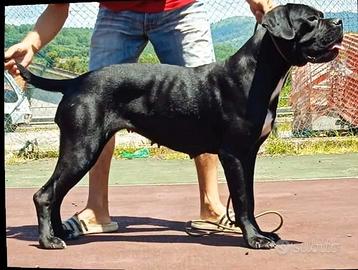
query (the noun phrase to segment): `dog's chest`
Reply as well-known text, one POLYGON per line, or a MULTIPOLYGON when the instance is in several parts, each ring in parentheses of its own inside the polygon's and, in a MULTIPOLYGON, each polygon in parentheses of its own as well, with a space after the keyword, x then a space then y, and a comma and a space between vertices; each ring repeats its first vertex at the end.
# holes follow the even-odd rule
POLYGON ((282 77, 284 78, 281 78, 276 87, 272 93, 270 99, 268 108, 264 123, 262 129, 261 133, 260 138, 267 136, 271 131, 273 126, 273 123, 275 119, 276 111, 273 111, 273 109, 276 110, 276 107, 271 109, 273 101, 274 103, 276 99, 277 99, 285 81, 286 76, 282 77))
POLYGON ((273 116, 272 112, 269 109, 266 115, 265 121, 261 132, 261 138, 267 135, 271 132, 273 124, 274 119, 273 116))

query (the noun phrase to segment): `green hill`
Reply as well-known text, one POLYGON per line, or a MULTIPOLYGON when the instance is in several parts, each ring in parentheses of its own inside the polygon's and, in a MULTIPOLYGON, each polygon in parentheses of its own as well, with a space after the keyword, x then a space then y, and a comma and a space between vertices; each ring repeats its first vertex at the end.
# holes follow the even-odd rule
MULTIPOLYGON (((88 67, 89 47, 91 34, 93 29, 87 28, 64 28, 54 40, 39 52, 34 61, 38 63, 67 70, 76 73, 82 73, 87 71, 88 67)), ((231 17, 215 23, 211 25, 212 34, 217 61, 223 60, 233 54, 253 35, 255 23, 254 17, 231 17)), ((22 25, 18 26, 12 25, 5 25, 5 49, 18 42, 32 29, 32 25, 22 25)), ((341 12, 339 13, 327 13, 325 17, 337 17, 343 20, 345 32, 358 32, 358 24, 357 13, 349 12, 341 12)), ((152 46, 147 46, 140 58, 140 62, 145 63, 158 63, 159 61, 154 52, 152 46)))
POLYGON ((242 46, 244 42, 250 38, 253 34, 255 25, 255 19, 252 17, 230 17, 232 18, 225 19, 221 21, 211 25, 212 33, 214 44, 229 43, 233 46, 238 48, 242 46))

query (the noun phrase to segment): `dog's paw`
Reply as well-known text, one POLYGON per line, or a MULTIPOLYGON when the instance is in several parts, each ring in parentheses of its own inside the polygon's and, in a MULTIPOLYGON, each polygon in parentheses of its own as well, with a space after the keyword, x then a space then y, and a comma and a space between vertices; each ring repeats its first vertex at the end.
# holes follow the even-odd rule
POLYGON ((268 237, 258 234, 248 238, 247 241, 248 245, 252 248, 257 249, 271 249, 275 247, 276 245, 275 241, 274 241, 268 237))
POLYGON ((61 239, 57 237, 47 237, 45 238, 41 238, 39 239, 40 247, 46 249, 62 249, 66 248, 66 243, 61 239))
POLYGON ((261 232, 262 235, 266 237, 271 239, 272 241, 276 242, 280 240, 281 240, 281 239, 278 234, 277 234, 273 232, 261 232))

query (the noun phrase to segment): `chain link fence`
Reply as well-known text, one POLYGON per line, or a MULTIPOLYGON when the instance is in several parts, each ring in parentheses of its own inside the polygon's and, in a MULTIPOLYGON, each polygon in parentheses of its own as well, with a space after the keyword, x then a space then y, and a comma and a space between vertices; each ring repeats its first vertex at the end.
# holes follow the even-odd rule
MULTIPOLYGON (((278 135, 284 137, 318 134, 313 132, 332 131, 349 128, 353 131, 357 126, 358 112, 350 115, 337 113, 335 108, 350 104, 344 111, 349 112, 358 107, 357 58, 358 51, 357 40, 358 27, 357 4, 356 0, 291 0, 290 3, 300 3, 313 6, 325 12, 326 17, 337 17, 342 18, 346 35, 351 36, 345 42, 349 50, 336 61, 328 66, 322 67, 307 66, 299 69, 295 69, 281 95, 278 122, 278 135), (329 100, 340 100, 330 107, 322 106, 320 110, 316 103, 322 99, 329 100), (317 119, 323 123, 324 128, 317 126, 317 119), (324 73, 323 77, 317 74, 317 69, 324 73), (348 87, 349 91, 344 94, 338 95, 348 87), (317 76, 322 79, 317 86, 317 76)), ((38 53, 31 68, 38 73, 57 78, 68 78, 87 71, 90 38, 98 10, 98 3, 76 3, 70 5, 70 13, 63 29, 55 39, 38 53)), ((5 134, 5 149, 7 153, 18 151, 30 144, 57 149, 58 145, 58 129, 52 125, 42 129, 43 125, 33 125, 37 123, 51 124, 61 95, 47 92, 27 87, 27 90, 18 92, 21 102, 17 102, 9 112, 5 114, 4 124, 5 134), (32 115, 31 125, 20 126, 21 122, 14 118, 14 112, 18 112, 21 106, 30 108, 32 115), (20 96, 26 94, 26 99, 20 96), (29 103, 24 105, 24 101, 29 103)), ((245 0, 201 0, 205 5, 212 28, 212 33, 217 60, 222 60, 237 51, 248 38, 253 34, 255 21, 245 0)), ((31 30, 37 19, 47 6, 45 5, 5 6, 5 49, 18 42, 31 30)), ((158 62, 152 47, 148 45, 139 62, 158 62)), ((285 4, 288 2, 279 0, 275 4, 285 4)))

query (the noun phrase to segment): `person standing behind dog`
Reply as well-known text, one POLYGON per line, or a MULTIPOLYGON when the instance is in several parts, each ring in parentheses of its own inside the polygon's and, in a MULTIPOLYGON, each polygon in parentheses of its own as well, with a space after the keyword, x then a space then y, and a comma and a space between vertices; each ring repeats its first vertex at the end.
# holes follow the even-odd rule
MULTIPOLYGON (((93 34, 91 39, 89 69, 94 70, 113 64, 137 62, 140 55, 148 42, 151 42, 161 63, 193 67, 211 63, 215 61, 214 53, 209 23, 202 3, 195 0, 147 0, 140 1, 101 2, 93 34)), ((89 174, 89 193, 86 207, 81 211, 63 223, 66 229, 72 231, 72 237, 90 233, 112 232, 118 230, 118 223, 112 221, 109 214, 108 195, 109 170, 115 144, 115 135, 107 144, 89 174)), ((55 37, 62 28, 69 14, 69 4, 50 4, 40 16, 33 29, 21 42, 10 47, 5 53, 5 59, 4 67, 15 75, 19 74, 15 60, 26 67, 30 64, 35 54, 55 37)), ((212 229, 215 224, 225 227, 230 231, 241 232, 240 229, 229 223, 226 214, 226 210, 219 197, 217 178, 218 155, 208 154, 203 154, 195 158, 195 163, 198 177, 200 197, 200 220, 191 221, 191 229, 212 229)), ((259 23, 263 15, 273 7, 271 0, 247 0, 251 10, 255 16, 259 23)))

